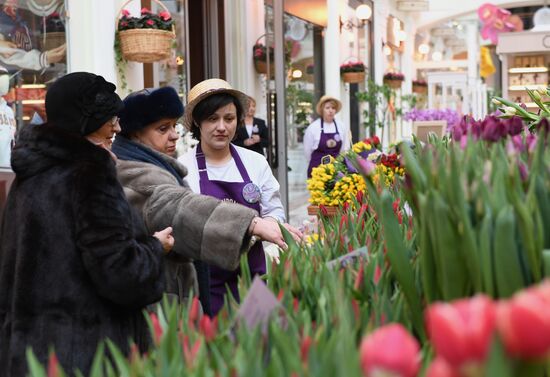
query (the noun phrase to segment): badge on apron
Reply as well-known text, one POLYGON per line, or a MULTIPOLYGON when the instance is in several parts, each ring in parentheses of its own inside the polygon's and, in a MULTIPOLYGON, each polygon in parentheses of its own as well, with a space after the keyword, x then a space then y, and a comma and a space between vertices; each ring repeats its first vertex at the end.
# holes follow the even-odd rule
POLYGON ((337 142, 341 141, 341 138, 339 134, 337 134, 334 136, 334 140, 337 142))
POLYGON ((255 184, 251 182, 245 185, 242 190, 242 195, 245 201, 251 204, 253 204, 259 202, 261 197, 261 192, 259 187, 255 184))
POLYGON ((326 145, 328 148, 332 148, 336 147, 337 143, 334 139, 331 138, 326 141, 326 145))
POLYGON ((321 163, 327 165, 325 164, 330 164, 331 162, 331 157, 330 155, 326 155, 321 158, 321 163))

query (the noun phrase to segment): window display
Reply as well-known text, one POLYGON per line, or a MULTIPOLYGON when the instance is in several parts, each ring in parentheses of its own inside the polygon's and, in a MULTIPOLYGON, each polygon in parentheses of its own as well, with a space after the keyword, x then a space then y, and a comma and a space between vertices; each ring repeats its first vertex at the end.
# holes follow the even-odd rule
POLYGON ((0 67, 4 68, 7 73, 5 92, 2 92, 1 115, 1 126, 6 126, 6 131, 1 133, 4 141, 0 145, 1 166, 9 167, 9 159, 11 148, 11 142, 15 128, 19 129, 32 120, 39 122, 45 120, 45 112, 44 101, 48 83, 52 82, 58 77, 66 73, 66 41, 65 18, 65 0, 0 0, 0 67))

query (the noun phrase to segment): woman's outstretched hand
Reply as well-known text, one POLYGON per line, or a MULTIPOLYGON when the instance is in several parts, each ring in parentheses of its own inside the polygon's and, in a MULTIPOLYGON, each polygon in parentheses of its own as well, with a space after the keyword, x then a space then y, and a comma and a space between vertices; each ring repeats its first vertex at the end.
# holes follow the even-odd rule
POLYGON ((168 227, 163 230, 156 232, 155 232, 153 236, 157 238, 161 243, 163 247, 165 254, 166 254, 173 248, 174 244, 174 238, 172 234, 172 227, 168 227))
MULTIPOLYGON (((256 216, 251 224, 251 235, 258 237, 262 240, 274 243, 281 248, 286 250, 288 246, 285 241, 278 222, 277 222, 272 219, 264 219, 256 216)), ((282 224, 290 233, 294 239, 299 242, 303 239, 303 234, 297 229, 286 223, 282 224)))

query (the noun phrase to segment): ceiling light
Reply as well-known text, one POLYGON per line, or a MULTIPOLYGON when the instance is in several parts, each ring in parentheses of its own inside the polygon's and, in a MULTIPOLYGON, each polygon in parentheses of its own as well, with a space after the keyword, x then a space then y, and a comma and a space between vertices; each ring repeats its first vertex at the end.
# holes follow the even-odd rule
POLYGON ((370 19, 372 15, 372 10, 370 6, 365 4, 362 4, 357 7, 355 13, 356 11, 356 17, 361 21, 366 21, 370 19))
POLYGON ((418 49, 419 53, 424 54, 424 55, 429 53, 430 49, 430 47, 427 43, 423 43, 419 45, 418 49))

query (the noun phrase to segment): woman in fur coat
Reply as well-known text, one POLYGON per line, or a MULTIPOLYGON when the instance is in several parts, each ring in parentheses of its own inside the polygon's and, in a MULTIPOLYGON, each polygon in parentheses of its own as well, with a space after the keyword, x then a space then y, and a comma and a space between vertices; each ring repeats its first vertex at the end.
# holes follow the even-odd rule
MULTIPOLYGON (((281 247, 287 248, 278 224, 261 218, 256 211, 241 205, 193 193, 184 180, 188 170, 174 158, 178 136, 174 126, 183 113, 183 106, 177 93, 171 86, 151 90, 147 89, 130 95, 124 99, 124 109, 120 116, 121 132, 113 142, 113 151, 118 159, 117 167, 118 175, 128 199, 143 217, 150 232, 169 226, 173 227, 175 242, 173 250, 166 258, 167 280, 167 292, 185 300, 191 293, 199 296, 204 312, 210 315, 209 284, 209 272, 206 263, 215 265, 227 270, 235 270, 239 265, 241 255, 249 250, 249 242, 252 236, 275 243, 281 247)), ((293 230, 299 237, 299 231, 293 230)))
POLYGON ((8 197, 0 234, 0 375, 18 377, 27 375, 26 349, 30 346, 40 362, 46 363, 50 349, 54 350, 62 367, 72 376, 77 368, 87 375, 99 343, 108 337, 124 351, 128 353, 130 338, 144 351, 148 345, 148 329, 141 310, 147 305, 160 299, 164 288, 162 255, 171 248, 170 229, 149 237, 138 215, 134 216, 117 180, 114 160, 106 148, 119 128, 117 114, 123 106, 114 85, 91 73, 80 72, 66 75, 55 82, 46 93, 47 124, 22 128, 12 155, 12 166, 16 176, 8 197))

